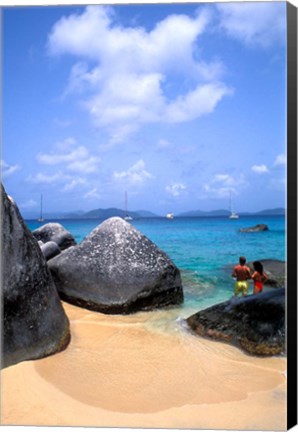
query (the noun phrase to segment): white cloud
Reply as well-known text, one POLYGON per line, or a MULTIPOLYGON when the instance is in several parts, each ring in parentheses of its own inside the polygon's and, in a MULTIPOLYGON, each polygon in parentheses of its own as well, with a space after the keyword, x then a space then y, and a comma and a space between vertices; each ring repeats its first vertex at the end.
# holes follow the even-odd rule
POLYGON ((208 196, 212 196, 218 198, 227 198, 229 197, 231 193, 236 194, 237 192, 235 188, 233 187, 211 186, 213 185, 208 184, 204 184, 203 188, 206 193, 207 191, 208 195, 208 196))
POLYGON ((65 180, 69 180, 70 177, 65 175, 61 172, 56 172, 58 173, 50 174, 38 173, 35 175, 30 175, 26 180, 32 183, 41 184, 43 183, 46 184, 54 184, 65 181, 65 180))
POLYGON ((85 185, 87 183, 86 180, 86 179, 78 177, 73 179, 67 183, 65 185, 62 190, 63 192, 67 192, 72 190, 76 188, 78 186, 85 185))
POLYGON ((237 195, 238 193, 238 189, 246 185, 246 181, 244 175, 240 174, 235 177, 229 174, 220 173, 214 175, 210 182, 203 185, 203 190, 208 193, 208 196, 212 196, 218 198, 229 198, 230 194, 237 195))
POLYGON ((96 157, 90 157, 90 158, 83 160, 78 160, 74 161, 67 165, 67 169, 78 172, 87 174, 95 172, 98 170, 98 166, 100 159, 96 157))
POLYGON ((87 192, 84 196, 84 198, 91 199, 100 199, 101 197, 96 188, 93 188, 93 189, 87 192))
POLYGON ((56 153, 44 154, 38 153, 37 158, 38 162, 41 163, 48 165, 56 165, 58 164, 71 162, 85 158, 88 156, 88 151, 85 147, 81 146, 69 152, 64 154, 62 153, 56 153))
POLYGON ((213 183, 222 183, 227 186, 232 186, 236 184, 236 179, 232 176, 228 174, 216 174, 213 179, 212 182, 213 183))
POLYGON ((7 164, 4 160, 1 160, 1 173, 3 178, 9 177, 10 176, 16 172, 16 171, 20 170, 20 166, 16 164, 15 165, 11 165, 7 164))
POLYGON ((166 186, 165 190, 173 196, 176 197, 180 196, 183 190, 186 190, 186 186, 184 184, 180 183, 173 183, 171 184, 166 186))
POLYGON ((25 202, 20 204, 19 207, 23 209, 28 209, 37 207, 39 204, 35 201, 31 199, 25 202))
POLYGON ((169 122, 183 122, 192 120, 203 115, 211 113, 222 98, 227 95, 230 95, 234 92, 225 85, 221 83, 213 83, 211 84, 199 85, 196 89, 184 95, 179 97, 167 106, 165 110, 165 120, 169 122))
POLYGON ((279 154, 276 158, 274 162, 273 166, 285 166, 287 163, 287 159, 285 154, 279 154))
POLYGON ((217 8, 220 14, 220 26, 229 36, 239 40, 250 46, 258 46, 265 48, 277 43, 284 43, 286 35, 286 23, 285 4, 278 2, 271 2, 238 2, 217 4, 217 8))
POLYGON ((40 153, 37 156, 38 162, 47 165, 54 165, 63 164, 66 170, 75 171, 81 173, 87 174, 95 172, 98 170, 100 159, 99 157, 91 156, 89 151, 86 147, 82 146, 77 146, 76 142, 73 138, 69 138, 65 140, 54 145, 55 151, 53 152, 44 154, 40 153))
POLYGON ((251 170, 258 174, 259 174, 269 173, 269 170, 265 164, 260 164, 262 165, 253 165, 251 168, 251 170))
POLYGON ((113 176, 114 180, 123 182, 127 185, 141 185, 147 180, 153 178, 152 174, 145 170, 145 163, 143 160, 139 160, 126 171, 116 172, 113 173, 113 176))
POLYGON ((71 70, 65 94, 73 92, 84 95, 84 106, 89 112, 96 127, 105 127, 111 135, 111 142, 115 143, 123 140, 145 123, 178 122, 186 122, 212 112, 223 97, 232 94, 232 90, 220 81, 224 68, 220 61, 207 62, 200 58, 196 45, 200 36, 205 30, 210 20, 209 12, 205 8, 192 17, 184 15, 171 15, 161 21, 150 31, 140 27, 124 27, 115 21, 112 8, 99 6, 89 6, 80 14, 73 14, 58 21, 52 29, 48 39, 48 48, 51 55, 71 54, 79 59, 71 70), (179 86, 174 85, 179 78, 179 86), (172 90, 166 92, 165 87, 172 90), (182 85, 187 82, 187 86, 182 85))
POLYGON ((55 150, 58 151, 63 152, 69 151, 76 145, 76 141, 73 137, 69 137, 61 141, 55 142, 54 147, 55 150))
POLYGON ((90 6, 81 14, 74 14, 63 18, 56 23, 49 36, 48 43, 49 52, 54 55, 70 53, 77 56, 99 61, 103 64, 102 71, 113 71, 113 65, 118 64, 117 70, 141 71, 146 72, 158 69, 166 70, 170 67, 180 69, 184 67, 181 63, 182 59, 193 66, 192 52, 192 44, 204 30, 209 20, 208 12, 206 10, 193 18, 183 15, 172 15, 160 22, 149 32, 140 27, 124 27, 117 24, 114 18, 112 9, 108 7, 90 6))
POLYGON ((53 173, 44 173, 40 172, 34 175, 31 175, 25 180, 31 183, 37 184, 41 184, 49 186, 59 185, 62 192, 67 192, 71 191, 80 186, 85 186, 89 184, 86 179, 82 177, 75 177, 69 174, 65 174, 61 171, 53 173))

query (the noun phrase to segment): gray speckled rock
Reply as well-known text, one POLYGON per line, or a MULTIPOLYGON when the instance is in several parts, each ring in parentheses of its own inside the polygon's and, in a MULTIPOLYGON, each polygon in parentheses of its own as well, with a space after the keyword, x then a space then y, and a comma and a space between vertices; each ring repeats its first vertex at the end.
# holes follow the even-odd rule
POLYGON ((119 217, 115 217, 107 220, 97 227, 77 246, 69 248, 60 255, 52 259, 48 263, 61 298, 74 304, 104 313, 129 313, 141 310, 150 310, 155 308, 178 304, 183 301, 183 293, 179 270, 164 252, 131 225, 119 217))
MULTIPOLYGON (((267 279, 265 286, 266 285, 276 288, 281 288, 285 286, 286 272, 286 265, 285 261, 278 260, 274 259, 260 259, 262 260, 258 260, 263 264, 263 268, 268 277, 268 281, 267 279)), ((253 262, 246 263, 250 268, 253 272, 253 262)))
POLYGON ((26 226, 13 200, 7 196, 1 184, 2 230, 2 299, 3 311, 2 332, 3 338, 1 367, 6 367, 24 360, 41 358, 62 350, 68 343, 70 338, 69 327, 69 322, 65 314, 44 257, 36 241, 26 226))
POLYGON ((243 228, 238 231, 242 232, 250 233, 259 232, 268 231, 269 229, 269 227, 265 224, 258 224, 252 227, 244 228, 243 228))
POLYGON ((50 241, 49 242, 42 244, 40 247, 43 254, 47 261, 54 257, 60 254, 61 252, 60 248, 59 247, 56 242, 50 241))
POLYGON ((61 224, 57 223, 48 223, 33 231, 32 233, 35 238, 44 242, 45 243, 52 241, 56 243, 59 247, 61 251, 66 249, 71 246, 76 245, 76 241, 70 232, 65 229, 61 224))
POLYGON ((264 356, 277 355, 285 352, 285 289, 281 288, 271 291, 240 298, 234 298, 229 301, 215 305, 205 310, 198 312, 187 319, 187 322, 191 329, 199 335, 220 341, 228 342, 241 348, 250 354, 264 356))

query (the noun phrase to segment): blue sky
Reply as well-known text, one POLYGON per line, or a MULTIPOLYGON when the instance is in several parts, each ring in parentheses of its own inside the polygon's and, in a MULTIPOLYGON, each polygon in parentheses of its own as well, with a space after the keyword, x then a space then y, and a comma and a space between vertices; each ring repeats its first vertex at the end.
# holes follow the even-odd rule
POLYGON ((285 206, 286 138, 286 7, 284 2, 233 3, 211 3, 96 6, 19 7, 3 9, 3 121, 2 178, 7 192, 14 198, 23 214, 39 214, 40 194, 44 194, 44 212, 86 210, 113 207, 123 208, 125 190, 128 194, 130 210, 147 209, 162 215, 170 211, 177 213, 194 209, 208 210, 228 208, 230 192, 233 196, 236 211, 256 211, 266 208, 285 206))

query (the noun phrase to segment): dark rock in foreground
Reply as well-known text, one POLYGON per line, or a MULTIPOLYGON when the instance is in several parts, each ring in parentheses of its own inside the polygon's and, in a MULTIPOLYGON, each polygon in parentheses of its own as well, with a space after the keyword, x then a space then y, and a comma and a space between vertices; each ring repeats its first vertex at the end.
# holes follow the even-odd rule
POLYGON ((41 358, 62 350, 66 347, 70 339, 69 322, 65 314, 44 257, 37 243, 23 221, 16 205, 6 194, 1 185, 2 217, 2 265, 2 304, 3 308, 2 323, 2 359, 1 366, 6 367, 25 360, 41 358))
POLYGON ((59 247, 61 251, 66 249, 72 246, 76 245, 76 241, 70 232, 65 229, 61 224, 57 223, 48 223, 38 228, 32 232, 33 236, 38 240, 40 240, 44 243, 51 241, 55 242, 59 247))
POLYGON ((269 229, 269 227, 265 224, 258 224, 252 227, 244 228, 243 228, 238 231, 242 232, 246 232, 248 233, 259 232, 268 231, 269 229))
MULTIPOLYGON (((278 260, 272 259, 263 259, 259 260, 263 265, 264 272, 267 274, 268 278, 265 285, 267 285, 276 288, 281 288, 285 286, 286 272, 286 265, 285 261, 278 260)), ((253 272, 253 262, 246 263, 253 272)))
POLYGON ((245 351, 250 354, 262 356, 269 356, 283 354, 285 351, 285 289, 282 288, 272 291, 240 298, 234 298, 231 300, 211 307, 195 314, 188 318, 187 322, 191 329, 199 335, 219 341, 227 342, 242 348, 245 351))
POLYGON ((118 217, 114 217, 107 220, 97 227, 77 246, 69 248, 60 255, 52 259, 48 263, 61 298, 74 304, 93 310, 105 313, 125 314, 142 310, 146 310, 178 304, 183 301, 183 294, 179 270, 164 252, 131 225, 118 217))

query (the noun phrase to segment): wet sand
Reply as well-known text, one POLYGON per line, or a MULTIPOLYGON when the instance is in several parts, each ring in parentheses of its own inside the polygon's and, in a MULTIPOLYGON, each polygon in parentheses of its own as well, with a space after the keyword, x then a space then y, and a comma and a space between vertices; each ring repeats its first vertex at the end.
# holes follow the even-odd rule
POLYGON ((65 351, 41 360, 23 362, 5 369, 1 373, 1 425, 34 425, 172 428, 274 430, 286 429, 286 358, 257 358, 246 355, 236 348, 224 344, 202 339, 186 331, 180 323, 176 321, 177 311, 163 311, 137 314, 129 316, 110 316, 88 311, 63 303, 71 324, 72 341, 65 351))

